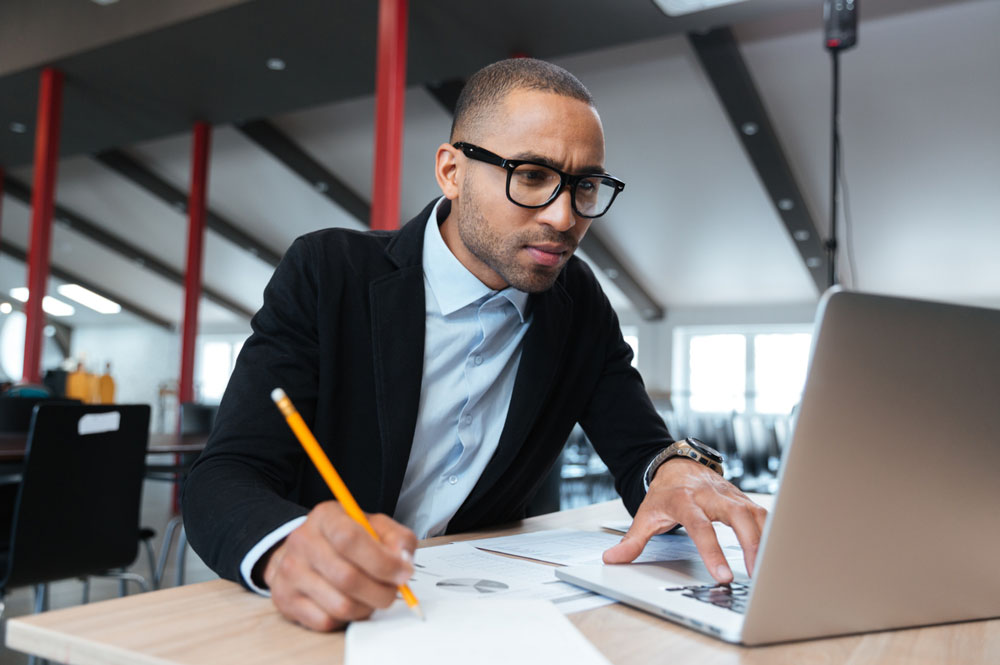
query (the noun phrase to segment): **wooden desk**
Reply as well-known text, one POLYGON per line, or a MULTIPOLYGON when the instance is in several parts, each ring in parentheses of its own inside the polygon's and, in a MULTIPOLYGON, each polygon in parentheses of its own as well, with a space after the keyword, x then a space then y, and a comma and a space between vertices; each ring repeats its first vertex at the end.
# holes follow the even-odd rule
MULTIPOLYGON (((260 665, 285 662, 301 665, 343 663, 345 633, 318 634, 284 621, 267 599, 258 597, 227 581, 217 580, 9 620, 7 627, 7 646, 71 665, 111 664, 260 665)), ((1000 663, 1000 619, 821 640, 766 647, 744 648, 730 645, 618 604, 570 615, 570 619, 613 663, 644 665, 660 662, 760 665, 812 663, 989 664, 1000 663)), ((628 518, 620 500, 525 520, 511 528, 430 539, 421 545, 441 544, 457 540, 562 527, 594 529, 603 521, 628 518)))

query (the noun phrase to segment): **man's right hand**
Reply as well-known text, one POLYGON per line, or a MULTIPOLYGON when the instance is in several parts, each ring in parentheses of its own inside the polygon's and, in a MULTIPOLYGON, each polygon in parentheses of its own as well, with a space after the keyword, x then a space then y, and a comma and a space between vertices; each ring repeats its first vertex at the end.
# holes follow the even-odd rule
POLYGON ((343 627, 347 622, 367 618, 377 608, 387 608, 396 598, 398 586, 407 582, 413 572, 412 556, 418 540, 412 531, 383 514, 367 515, 381 542, 374 540, 363 527, 348 516, 336 501, 318 504, 309 514, 305 522, 291 533, 269 556, 262 578, 270 589, 274 604, 285 617, 314 630, 328 631, 343 627))

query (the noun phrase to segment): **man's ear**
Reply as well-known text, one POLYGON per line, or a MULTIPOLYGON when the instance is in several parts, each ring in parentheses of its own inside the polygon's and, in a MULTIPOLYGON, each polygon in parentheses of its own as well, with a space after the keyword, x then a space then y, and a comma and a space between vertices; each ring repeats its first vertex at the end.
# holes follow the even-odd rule
POLYGON ((460 181, 459 150, 448 143, 443 143, 437 149, 435 161, 435 176, 444 196, 451 200, 457 199, 460 191, 460 181))

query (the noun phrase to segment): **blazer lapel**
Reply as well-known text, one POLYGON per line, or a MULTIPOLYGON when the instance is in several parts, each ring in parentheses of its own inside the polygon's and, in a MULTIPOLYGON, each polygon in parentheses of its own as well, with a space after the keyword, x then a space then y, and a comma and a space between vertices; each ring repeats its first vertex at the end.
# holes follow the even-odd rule
POLYGON ((553 384, 555 374, 561 362, 572 314, 572 300, 558 281, 553 288, 532 298, 532 324, 526 335, 506 421, 496 450, 479 481, 463 505, 471 505, 494 486, 517 456, 528 436, 550 391, 556 388, 553 384))

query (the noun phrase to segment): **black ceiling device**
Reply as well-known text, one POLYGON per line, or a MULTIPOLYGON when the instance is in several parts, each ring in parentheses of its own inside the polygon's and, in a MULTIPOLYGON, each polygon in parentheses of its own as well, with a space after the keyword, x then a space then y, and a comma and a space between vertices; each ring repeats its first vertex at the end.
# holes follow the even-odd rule
POLYGON ((824 38, 826 48, 832 50, 844 50, 854 46, 857 41, 857 24, 858 0, 824 0, 824 38))

